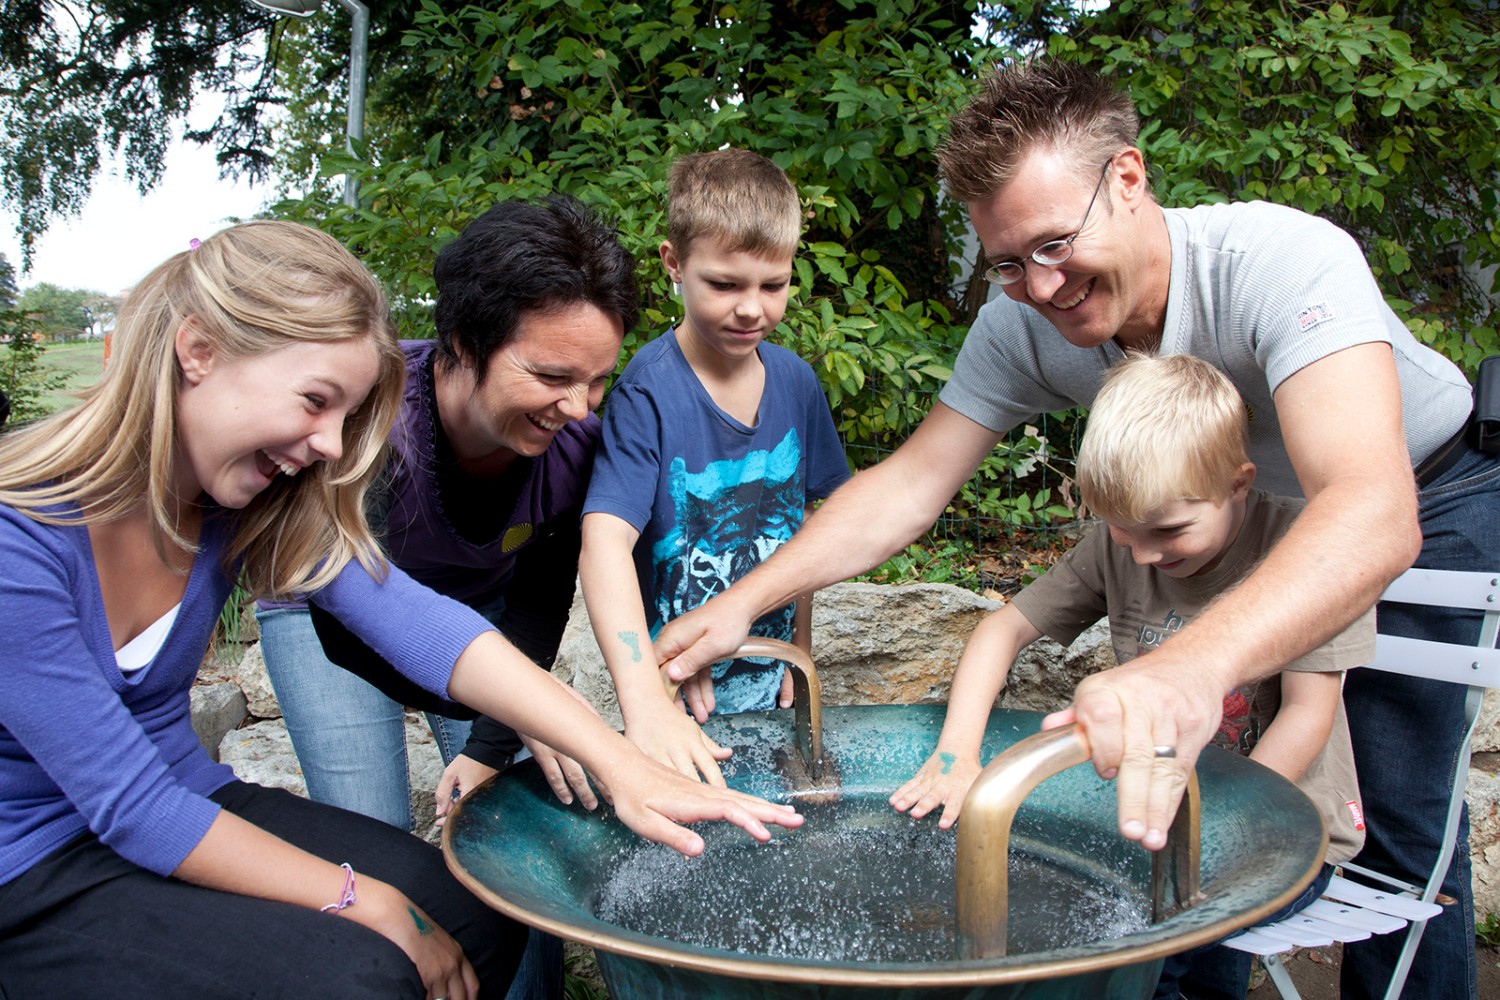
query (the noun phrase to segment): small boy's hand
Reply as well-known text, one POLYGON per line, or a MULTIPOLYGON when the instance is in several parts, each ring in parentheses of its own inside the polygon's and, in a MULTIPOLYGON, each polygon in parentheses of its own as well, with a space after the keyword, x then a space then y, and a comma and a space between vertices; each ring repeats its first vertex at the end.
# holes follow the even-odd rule
POLYGON ((944 808, 938 824, 941 829, 949 829, 960 815, 963 801, 970 787, 980 774, 981 768, 977 759, 962 757, 943 751, 937 751, 929 758, 915 776, 898 789, 888 800, 897 811, 908 812, 914 818, 921 818, 940 805, 944 808))
POLYGON ((721 787, 727 787, 717 763, 731 756, 733 751, 716 743, 683 711, 680 702, 666 703, 664 711, 652 711, 648 717, 627 721, 626 736, 650 758, 671 767, 683 775, 699 780, 721 787))
POLYGON ((792 668, 783 668, 778 697, 778 706, 783 709, 792 707, 794 703, 794 689, 792 668))
POLYGON ((682 681, 680 685, 679 694, 699 725, 706 722, 715 708, 716 703, 711 670, 704 669, 682 681))
POLYGON ((575 791, 580 804, 591 811, 598 807, 598 799, 582 766, 571 758, 554 750, 546 745, 521 733, 521 740, 537 761, 544 775, 558 800, 566 804, 572 804, 575 791))

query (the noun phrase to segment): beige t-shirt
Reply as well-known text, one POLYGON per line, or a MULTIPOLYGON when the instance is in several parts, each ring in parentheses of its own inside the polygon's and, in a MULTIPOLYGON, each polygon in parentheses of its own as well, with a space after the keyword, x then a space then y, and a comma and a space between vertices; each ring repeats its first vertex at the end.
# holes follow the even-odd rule
MULTIPOLYGON (((1108 615, 1116 660, 1122 664, 1155 648, 1199 614, 1210 601, 1242 580, 1288 529, 1305 503, 1252 490, 1241 530, 1220 563, 1209 572, 1181 580, 1135 564, 1128 550, 1111 543, 1106 527, 1098 525, 1044 575, 1014 598, 1015 607, 1040 631, 1066 646, 1099 618, 1108 615)), ((1328 744, 1297 783, 1323 814, 1331 837, 1327 862, 1337 864, 1358 854, 1364 839, 1356 771, 1341 700, 1328 744)), ((1248 755, 1277 712, 1281 699, 1279 674, 1232 691, 1225 699, 1223 720, 1215 744, 1248 755)), ((1373 607, 1334 638, 1285 666, 1283 670, 1337 672, 1363 665, 1374 657, 1375 620, 1373 607)))

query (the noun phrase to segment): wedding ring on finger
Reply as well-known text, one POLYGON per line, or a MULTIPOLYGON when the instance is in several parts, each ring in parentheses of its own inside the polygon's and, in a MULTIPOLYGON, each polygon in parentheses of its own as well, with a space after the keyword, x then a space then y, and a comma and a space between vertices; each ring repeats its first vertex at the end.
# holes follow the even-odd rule
POLYGON ((1175 758, 1177 754, 1176 748, 1171 745, 1157 745, 1153 747, 1153 755, 1158 758, 1175 758))

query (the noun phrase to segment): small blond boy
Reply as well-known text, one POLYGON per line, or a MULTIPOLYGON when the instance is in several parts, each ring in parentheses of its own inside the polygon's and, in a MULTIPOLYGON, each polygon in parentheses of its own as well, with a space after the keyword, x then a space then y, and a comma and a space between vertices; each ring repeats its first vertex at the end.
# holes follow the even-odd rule
MULTIPOLYGON (((918 818, 942 806, 941 828, 957 820, 964 796, 980 770, 979 747, 988 716, 1019 650, 1045 634, 1065 645, 1106 614, 1117 660, 1122 664, 1168 640, 1216 597, 1235 586, 1290 527, 1304 503, 1253 490, 1255 468, 1247 456, 1247 415, 1243 401, 1226 377, 1206 362, 1187 355, 1160 357, 1132 354, 1109 372, 1093 404, 1077 458, 1078 488, 1085 505, 1105 522, 1088 533, 1060 562, 977 628, 960 659, 936 751, 913 778, 890 797, 891 805, 918 818)), ((1299 785, 1323 813, 1330 835, 1328 866, 1353 858, 1364 839, 1352 750, 1341 701, 1342 672, 1369 661, 1374 651, 1374 610, 1325 644, 1284 666, 1282 673, 1228 694, 1216 743, 1254 759, 1299 785)), ((1169 959, 1159 996, 1198 995, 1188 984, 1200 983, 1214 995, 1245 995, 1250 955, 1218 947, 1169 959)))
MULTIPOLYGON (((802 217, 798 194, 786 175, 767 159, 743 149, 681 156, 669 171, 668 235, 659 252, 670 279, 682 289, 682 322, 637 351, 606 401, 602 443, 584 510, 581 579, 593 628, 616 686, 628 737, 649 755, 680 770, 722 784, 718 764, 729 752, 708 739, 663 685, 650 640, 666 621, 695 608, 756 566, 800 528, 807 506, 829 494, 849 476, 822 388, 808 365, 790 352, 764 342, 785 314, 802 217)), ((711 713, 768 709, 791 704, 780 665, 736 659, 699 674, 682 692, 699 723, 711 713)), ((810 646, 811 593, 758 621, 752 633, 810 646)))

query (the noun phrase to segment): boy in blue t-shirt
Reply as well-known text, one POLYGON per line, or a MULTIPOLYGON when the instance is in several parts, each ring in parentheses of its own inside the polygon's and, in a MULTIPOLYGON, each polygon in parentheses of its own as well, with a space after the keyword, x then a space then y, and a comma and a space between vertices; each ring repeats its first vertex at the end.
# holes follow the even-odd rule
MULTIPOLYGON (((717 764, 729 752, 707 738, 667 691, 652 652, 651 639, 666 621, 697 607, 758 565, 799 528, 808 505, 829 495, 849 474, 822 389, 809 365, 785 349, 764 342, 785 313, 802 215, 797 191, 780 168, 753 152, 732 149, 684 156, 674 162, 669 177, 668 235, 659 252, 670 278, 681 290, 685 315, 680 323, 640 349, 615 384, 605 406, 603 437, 584 511, 581 579, 593 628, 616 686, 628 737, 649 755, 682 771, 722 784, 717 764)), ((748 659, 721 662, 683 694, 700 723, 710 714, 770 709, 791 704, 780 664, 748 659)), ((810 593, 757 621, 751 633, 810 646, 810 593)))

